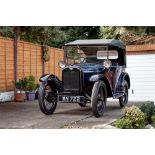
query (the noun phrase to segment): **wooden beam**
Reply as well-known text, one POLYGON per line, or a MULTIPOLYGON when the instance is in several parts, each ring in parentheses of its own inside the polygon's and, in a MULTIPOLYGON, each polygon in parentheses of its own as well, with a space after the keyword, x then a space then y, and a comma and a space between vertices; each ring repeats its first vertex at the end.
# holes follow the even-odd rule
POLYGON ((129 52, 136 52, 149 51, 155 51, 155 44, 145 44, 143 45, 130 45, 126 46, 126 51, 129 52))
POLYGON ((16 26, 12 29, 14 29, 14 79, 16 83, 17 79, 17 69, 18 71, 17 66, 18 65, 17 62, 18 46, 18 41, 20 38, 20 27, 18 26, 16 26))

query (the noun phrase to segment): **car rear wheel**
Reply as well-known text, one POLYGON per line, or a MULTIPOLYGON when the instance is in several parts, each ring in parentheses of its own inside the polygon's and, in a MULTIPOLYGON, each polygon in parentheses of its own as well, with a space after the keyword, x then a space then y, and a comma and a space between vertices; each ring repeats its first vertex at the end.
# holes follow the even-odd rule
POLYGON ((57 104, 57 91, 53 88, 52 88, 45 82, 41 83, 41 84, 39 88, 38 94, 38 98, 40 109, 44 114, 49 115, 53 114, 54 110, 55 111, 57 104))
POLYGON ((95 83, 93 87, 91 99, 92 110, 95 117, 101 117, 104 113, 106 108, 107 98, 107 92, 105 83, 102 81, 99 81, 95 82, 95 83))
POLYGON ((119 103, 121 108, 125 107, 126 105, 127 107, 128 101, 128 84, 125 80, 124 85, 124 95, 119 98, 119 103))

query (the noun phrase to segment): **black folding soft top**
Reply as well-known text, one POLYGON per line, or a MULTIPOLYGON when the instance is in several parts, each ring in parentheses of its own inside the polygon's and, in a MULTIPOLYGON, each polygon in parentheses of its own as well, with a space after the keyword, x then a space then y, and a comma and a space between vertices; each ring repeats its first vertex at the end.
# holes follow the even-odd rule
POLYGON ((64 44, 67 46, 111 46, 116 47, 121 49, 125 49, 125 46, 121 41, 113 39, 87 39, 85 40, 77 40, 64 44))

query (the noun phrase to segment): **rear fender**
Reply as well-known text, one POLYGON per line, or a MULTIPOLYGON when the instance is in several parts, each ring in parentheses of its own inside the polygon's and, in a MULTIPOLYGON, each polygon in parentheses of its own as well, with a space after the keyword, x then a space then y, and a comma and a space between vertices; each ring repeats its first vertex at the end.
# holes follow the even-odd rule
POLYGON ((124 86, 124 81, 127 81, 128 85, 128 89, 129 89, 131 84, 130 83, 130 78, 128 74, 129 73, 124 72, 122 73, 121 73, 120 77, 119 77, 117 89, 118 91, 122 91, 124 86))

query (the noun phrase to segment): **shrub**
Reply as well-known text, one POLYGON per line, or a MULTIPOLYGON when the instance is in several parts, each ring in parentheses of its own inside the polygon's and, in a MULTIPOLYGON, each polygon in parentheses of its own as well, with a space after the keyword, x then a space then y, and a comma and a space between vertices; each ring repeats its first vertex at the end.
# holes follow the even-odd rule
POLYGON ((154 114, 151 118, 152 123, 155 128, 155 116, 154 114))
POLYGON ((43 60, 46 62, 50 60, 49 49, 49 47, 45 45, 43 47, 43 60))
POLYGON ((15 85, 16 89, 22 90, 21 89, 21 81, 19 80, 15 82, 15 85))
POLYGON ((118 119, 115 123, 114 125, 118 128, 125 129, 131 129, 132 127, 132 123, 130 119, 126 118, 120 118, 122 119, 118 119))
POLYGON ((136 106, 132 106, 130 107, 125 107, 123 110, 124 118, 129 119, 132 123, 132 127, 136 129, 137 128, 144 128, 145 124, 145 117, 144 113, 140 110, 141 109, 136 106))
POLYGON ((34 91, 36 89, 35 78, 33 75, 28 76, 30 77, 26 77, 27 81, 26 89, 29 91, 34 91))
POLYGON ((152 123, 152 119, 151 118, 154 114, 155 116, 155 106, 153 102, 151 102, 149 103, 143 104, 140 108, 143 113, 145 113, 146 117, 146 121, 149 123, 152 123))
POLYGON ((20 90, 21 91, 26 90, 27 80, 27 78, 23 78, 18 80, 17 80, 15 84, 16 89, 20 90))
POLYGON ((32 75, 31 74, 28 78, 28 81, 34 81, 35 83, 35 77, 32 75))
POLYGON ((40 84, 37 83, 36 86, 36 88, 39 88, 40 84))

